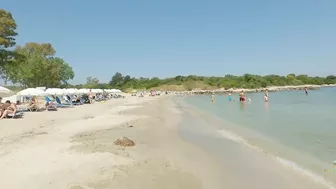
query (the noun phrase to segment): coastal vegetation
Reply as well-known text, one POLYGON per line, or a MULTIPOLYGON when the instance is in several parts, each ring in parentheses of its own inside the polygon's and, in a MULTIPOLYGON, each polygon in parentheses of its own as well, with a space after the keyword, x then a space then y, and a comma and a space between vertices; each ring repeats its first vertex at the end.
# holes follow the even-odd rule
POLYGON ((211 77, 191 75, 187 76, 178 76, 164 79, 156 77, 148 78, 143 77, 137 78, 117 72, 113 75, 108 83, 101 83, 97 77, 87 77, 86 84, 74 85, 69 84, 69 80, 73 79, 75 74, 70 65, 61 58, 55 56, 56 51, 50 43, 42 43, 30 42, 23 45, 16 45, 15 38, 18 34, 16 31, 17 26, 10 12, 0 9, 0 76, 6 83, 10 81, 16 87, 8 87, 13 89, 42 86, 49 87, 63 87, 86 88, 99 88, 103 89, 110 88, 115 88, 123 90, 142 89, 179 90, 205 89, 228 88, 262 88, 270 86, 300 85, 309 84, 317 85, 328 84, 336 84, 336 76, 332 75, 325 77, 311 77, 304 74, 297 75, 293 74, 289 74, 285 76, 273 75, 262 76, 250 74, 245 74, 242 76, 226 75, 221 77, 211 77))
POLYGON ((70 65, 61 58, 55 56, 56 51, 50 43, 42 43, 30 42, 20 46, 16 46, 15 38, 18 34, 16 31, 17 26, 15 21, 10 12, 0 9, 0 76, 6 83, 10 81, 15 84, 18 84, 24 87, 34 87, 39 86, 54 87, 58 87, 66 85, 68 81, 74 77, 74 73, 70 65))
POLYGON ((149 78, 140 77, 140 78, 131 77, 130 75, 123 75, 117 71, 112 77, 109 83, 103 84, 96 78, 89 77, 86 84, 73 86, 79 88, 116 88, 124 90, 131 89, 150 89, 173 90, 182 90, 203 89, 207 90, 221 88, 244 88, 248 89, 257 88, 263 88, 271 86, 301 85, 309 84, 313 85, 334 84, 336 83, 336 76, 332 75, 325 77, 312 77, 302 74, 301 75, 289 74, 287 76, 271 75, 262 76, 250 74, 245 74, 242 76, 226 75, 222 77, 209 77, 192 75, 186 76, 178 76, 170 78, 161 79, 157 77, 149 78))

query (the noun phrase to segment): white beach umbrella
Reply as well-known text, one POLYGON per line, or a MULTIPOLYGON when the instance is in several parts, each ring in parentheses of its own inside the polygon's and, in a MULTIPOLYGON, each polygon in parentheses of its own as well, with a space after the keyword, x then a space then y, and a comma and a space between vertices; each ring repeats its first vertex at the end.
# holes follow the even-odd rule
POLYGON ((12 90, 6 88, 2 86, 0 86, 0 93, 10 93, 14 91, 10 91, 12 90))
POLYGON ((64 89, 66 94, 78 94, 78 89, 72 88, 67 88, 69 89, 64 89))
POLYGON ((45 92, 50 95, 64 95, 65 93, 65 91, 59 88, 48 88, 45 92))
POLYGON ((49 95, 55 95, 55 89, 53 88, 49 88, 44 91, 49 95))
POLYGON ((111 89, 111 93, 120 93, 121 91, 122 90, 116 89, 111 89))
POLYGON ((1 102, 4 103, 8 100, 11 102, 15 103, 16 101, 20 100, 20 97, 17 95, 13 95, 9 97, 4 97, 1 102))
POLYGON ((55 89, 55 95, 65 95, 66 93, 67 92, 63 89, 55 89))
POLYGON ((113 89, 108 89, 108 93, 113 93, 113 89))
POLYGON ((80 89, 79 88, 78 93, 82 94, 86 94, 90 92, 89 91, 88 89, 80 89))
POLYGON ((46 96, 47 94, 47 93, 39 89, 33 88, 28 88, 26 89, 25 89, 17 93, 18 96, 46 96))
POLYGON ((105 92, 101 89, 95 89, 95 93, 102 93, 105 92))

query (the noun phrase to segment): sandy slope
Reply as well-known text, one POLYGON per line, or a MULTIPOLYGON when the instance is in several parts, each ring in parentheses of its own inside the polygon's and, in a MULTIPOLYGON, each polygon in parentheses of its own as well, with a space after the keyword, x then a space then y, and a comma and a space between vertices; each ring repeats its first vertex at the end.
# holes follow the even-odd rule
POLYGON ((139 98, 135 97, 94 104, 68 109, 63 109, 57 112, 28 113, 22 120, 1 120, 0 135, 0 188, 12 189, 67 188, 75 189, 84 188, 93 188, 100 189, 118 187, 119 189, 126 188, 185 188, 220 188, 219 171, 213 159, 197 147, 181 140, 176 131, 179 118, 178 112, 173 107, 171 101, 154 98, 139 98), (137 146, 126 148, 119 147, 112 144, 116 139, 125 135, 135 141, 137 146))

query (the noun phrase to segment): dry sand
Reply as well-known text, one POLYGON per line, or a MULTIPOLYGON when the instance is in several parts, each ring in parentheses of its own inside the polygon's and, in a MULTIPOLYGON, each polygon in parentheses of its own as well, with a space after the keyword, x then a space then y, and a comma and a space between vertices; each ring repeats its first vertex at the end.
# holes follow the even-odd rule
MULTIPOLYGON (((260 184, 255 186, 265 186, 264 189, 273 188, 272 183, 268 182, 266 172, 259 169, 272 169, 273 165, 265 160, 266 164, 262 166, 255 165, 248 174, 242 174, 234 170, 234 165, 246 161, 251 165, 261 161, 251 159, 254 155, 246 150, 242 153, 238 154, 241 149, 234 145, 224 150, 228 152, 232 151, 232 155, 227 155, 227 170, 220 166, 222 160, 207 153, 199 147, 182 139, 177 130, 177 126, 181 119, 181 114, 169 97, 130 97, 123 99, 112 100, 105 103, 98 103, 91 105, 85 105, 73 108, 63 109, 57 112, 37 112, 27 113, 23 119, 7 119, 0 122, 0 189, 108 189, 112 188, 125 189, 228 189, 249 188, 262 189, 248 184, 254 180, 260 184), (127 137, 135 142, 135 146, 125 147, 115 145, 114 141, 122 137, 127 137), (235 150, 238 157, 234 157, 235 150)), ((285 188, 310 188, 309 182, 301 183, 305 180, 295 178, 290 176, 293 180, 283 179, 285 188)), ((288 172, 284 170, 271 172, 275 174, 284 175, 288 172)), ((276 179, 276 175, 270 175, 269 178, 276 179)))
POLYGON ((144 188, 148 189, 181 188, 185 189, 210 188, 215 189, 220 187, 219 171, 213 158, 208 155, 199 148, 182 140, 179 136, 177 130, 177 124, 180 119, 179 113, 173 106, 172 102, 165 97, 148 97, 144 98, 132 97, 124 99, 112 100, 105 103, 97 103, 93 105, 86 105, 73 108, 63 109, 57 112, 37 112, 27 113, 23 119, 9 119, 1 121, 0 134, 0 188, 13 189, 81 189, 92 188, 99 189, 112 188, 127 189, 144 188), (114 140, 125 136, 134 141, 136 145, 132 147, 121 147, 114 144, 114 140))

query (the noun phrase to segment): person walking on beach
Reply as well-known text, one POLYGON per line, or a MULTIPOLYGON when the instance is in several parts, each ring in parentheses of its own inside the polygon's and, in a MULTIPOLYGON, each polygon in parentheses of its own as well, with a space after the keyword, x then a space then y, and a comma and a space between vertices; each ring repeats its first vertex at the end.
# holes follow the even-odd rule
POLYGON ((246 98, 245 100, 245 95, 243 90, 242 90, 239 95, 240 98, 239 99, 240 102, 245 102, 246 98))
POLYGON ((94 95, 91 89, 89 91, 89 96, 90 104, 94 103, 93 102, 94 95))

